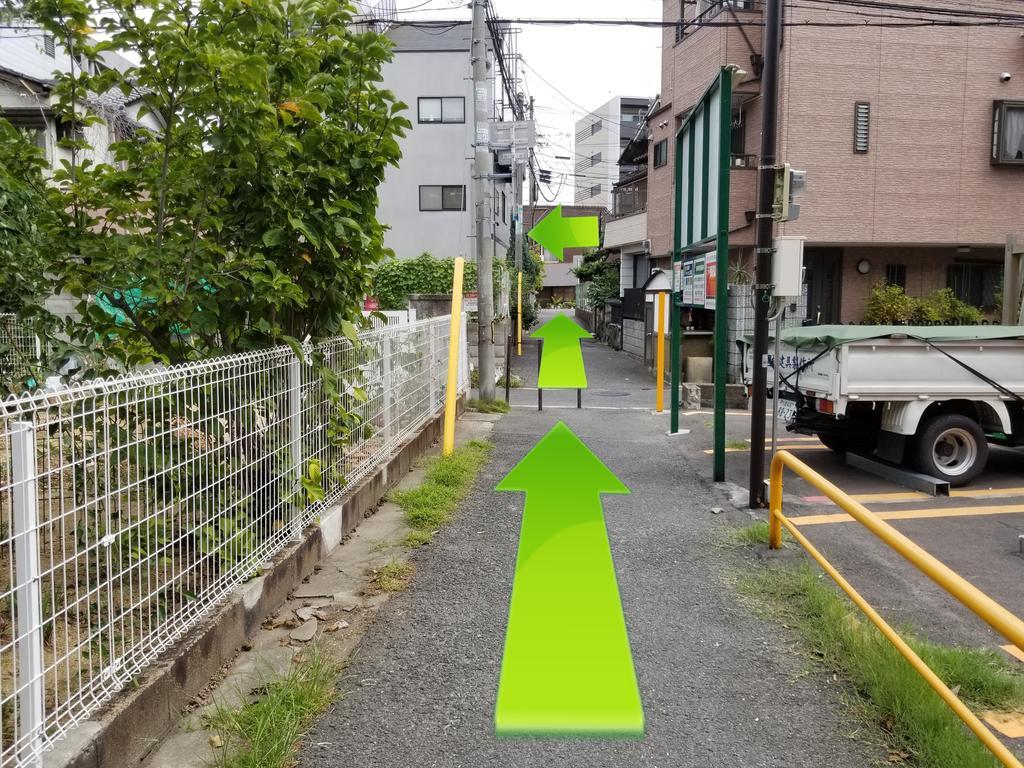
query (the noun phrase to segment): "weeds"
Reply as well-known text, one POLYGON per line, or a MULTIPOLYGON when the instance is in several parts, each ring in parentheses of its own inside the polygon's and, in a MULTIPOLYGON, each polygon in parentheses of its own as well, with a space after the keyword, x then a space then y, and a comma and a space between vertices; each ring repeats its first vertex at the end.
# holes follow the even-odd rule
POLYGON ((484 413, 497 413, 504 414, 510 412, 510 405, 504 401, 500 400, 484 400, 470 399, 467 405, 467 409, 484 413))
POLYGON ((403 545, 409 549, 418 548, 429 544, 432 542, 435 531, 431 530, 421 530, 417 529, 409 532, 403 540, 403 545))
POLYGON ((237 709, 216 706, 206 718, 208 727, 214 731, 222 747, 216 751, 215 765, 221 768, 283 768, 292 764, 298 742, 312 723, 329 705, 334 697, 334 688, 340 667, 327 653, 314 646, 305 653, 305 661, 294 663, 286 676, 268 683, 262 690, 260 698, 237 709))
MULTIPOLYGON (((805 645, 826 667, 846 680, 854 690, 859 709, 865 718, 880 728, 895 751, 909 753, 912 763, 920 768, 993 768, 996 760, 878 630, 862 619, 849 602, 825 581, 824 576, 806 564, 799 567, 780 567, 761 570, 740 578, 739 591, 754 598, 787 625, 795 627, 805 645)), ((1024 677, 992 651, 940 645, 903 632, 905 638, 915 651, 972 709, 1012 709, 1024 703, 1024 677)))
POLYGON ((450 521, 452 512, 468 492, 478 471, 488 456, 494 445, 478 441, 471 441, 448 456, 433 458, 428 465, 423 484, 413 490, 393 492, 391 499, 403 508, 408 524, 416 531, 418 546, 427 543, 431 534, 450 521))
POLYGON ((737 440, 728 440, 725 445, 727 449, 735 451, 747 451, 750 445, 744 440, 737 440))
POLYGON ((374 572, 370 583, 371 587, 382 592, 392 593, 402 591, 407 587, 412 575, 413 567, 409 563, 397 561, 391 561, 374 572))
MULTIPOLYGON (((727 529, 724 533, 722 543, 728 547, 737 548, 758 545, 768 546, 769 542, 769 523, 765 521, 757 521, 747 526, 727 529)), ((783 538, 784 542, 789 539, 787 531, 783 530, 783 538)))

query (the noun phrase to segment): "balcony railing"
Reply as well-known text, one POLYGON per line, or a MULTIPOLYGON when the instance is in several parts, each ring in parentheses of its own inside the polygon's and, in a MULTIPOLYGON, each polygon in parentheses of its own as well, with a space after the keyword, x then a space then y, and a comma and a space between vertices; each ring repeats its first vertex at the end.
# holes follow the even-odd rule
POLYGON ((613 195, 613 217, 620 218, 647 211, 648 185, 648 178, 642 178, 615 189, 613 195))
POLYGON ((696 7, 696 17, 681 20, 676 26, 675 39, 677 43, 716 17, 723 11, 729 8, 742 11, 754 11, 759 10, 763 7, 762 0, 697 0, 696 7))

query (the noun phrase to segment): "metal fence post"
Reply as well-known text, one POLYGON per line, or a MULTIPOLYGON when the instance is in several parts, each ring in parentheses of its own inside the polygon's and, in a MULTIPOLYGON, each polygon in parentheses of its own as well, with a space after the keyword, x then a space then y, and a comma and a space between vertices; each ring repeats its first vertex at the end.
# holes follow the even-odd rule
MULTIPOLYGON (((303 477, 302 434, 302 381, 301 368, 303 361, 297 356, 293 356, 288 365, 288 416, 290 435, 290 454, 293 470, 296 493, 301 493, 301 482, 303 477)), ((301 541, 303 526, 301 504, 296 504, 292 515, 290 537, 294 541, 301 541)))
MULTIPOLYGON (((385 436, 385 443, 389 444, 396 431, 393 418, 393 401, 394 397, 392 377, 392 339, 390 334, 386 334, 383 339, 382 350, 382 383, 383 393, 382 408, 385 436)), ((400 424, 398 430, 402 429, 400 424)))
POLYGON ((442 368, 437 358, 437 340, 439 327, 436 323, 432 323, 427 326, 429 337, 429 354, 427 372, 430 384, 430 396, 429 415, 432 416, 437 412, 439 400, 439 378, 442 372, 442 368))
POLYGON ((35 449, 35 428, 33 422, 14 422, 11 434, 12 468, 13 535, 15 552, 17 605, 14 632, 17 648, 18 717, 20 749, 20 765, 30 768, 40 768, 44 719, 43 644, 41 577, 37 507, 35 449))

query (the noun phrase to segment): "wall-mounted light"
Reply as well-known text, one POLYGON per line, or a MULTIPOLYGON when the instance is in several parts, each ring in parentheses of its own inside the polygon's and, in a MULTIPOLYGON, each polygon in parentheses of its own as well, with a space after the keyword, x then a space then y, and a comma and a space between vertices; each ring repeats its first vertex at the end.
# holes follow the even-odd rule
POLYGON ((862 275, 867 275, 871 270, 871 262, 867 259, 861 259, 856 266, 858 273, 862 275))

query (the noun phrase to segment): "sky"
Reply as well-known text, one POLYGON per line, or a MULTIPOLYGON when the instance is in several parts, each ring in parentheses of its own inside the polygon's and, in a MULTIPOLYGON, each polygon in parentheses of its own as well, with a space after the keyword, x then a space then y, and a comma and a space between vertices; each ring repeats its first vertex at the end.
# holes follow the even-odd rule
MULTIPOLYGON (((661 30, 631 27, 561 26, 557 27, 522 25, 518 38, 518 49, 523 61, 520 67, 521 90, 535 98, 538 127, 538 152, 541 166, 553 171, 556 183, 542 192, 560 202, 571 203, 573 197, 572 178, 558 175, 573 172, 573 160, 557 160, 556 156, 571 156, 575 121, 615 96, 654 97, 660 89, 661 30)), ((661 20, 662 0, 631 0, 628 4, 618 0, 491 0, 495 15, 501 18, 595 18, 661 20)), ((425 18, 433 20, 468 19, 472 15, 465 0, 398 0, 399 19, 425 18)))

